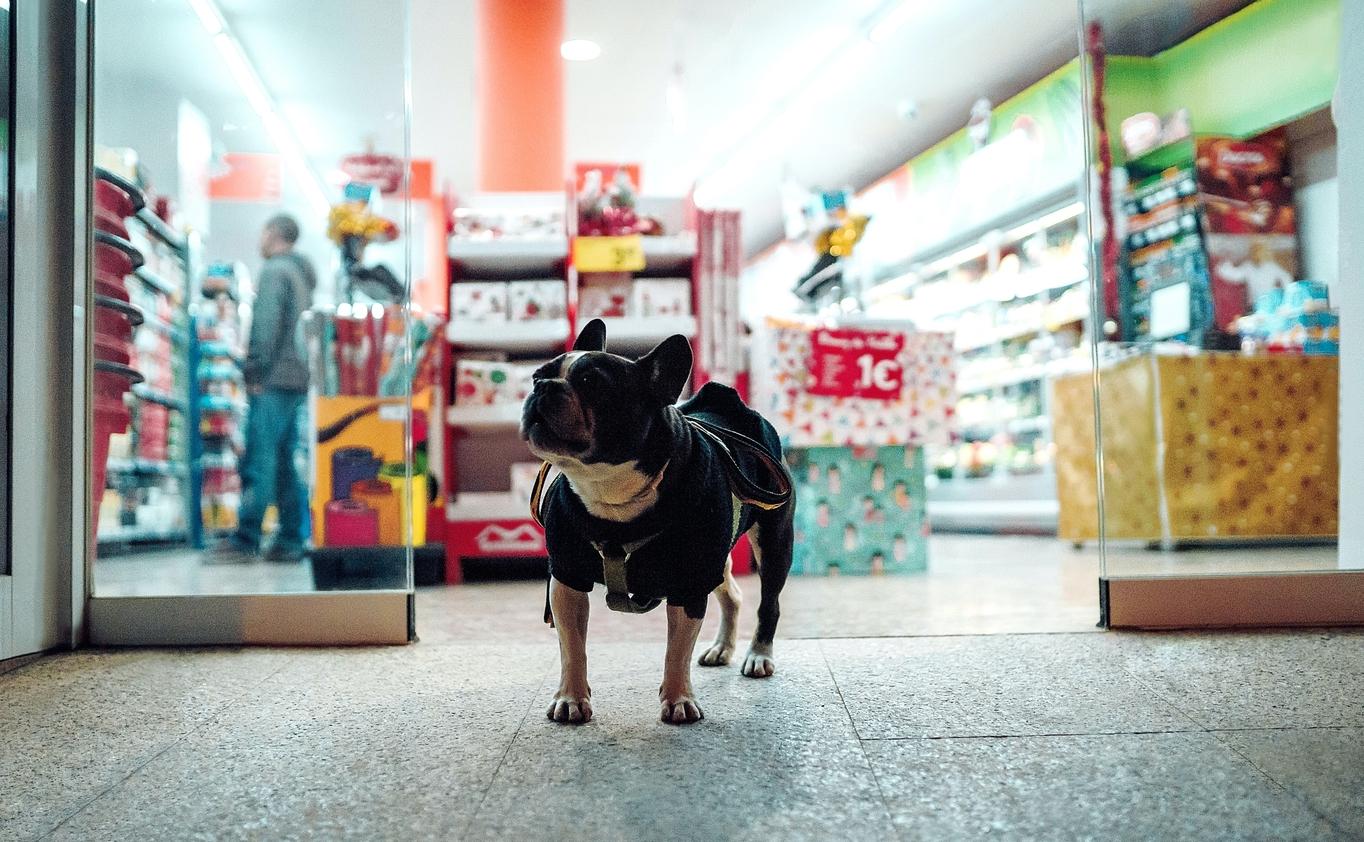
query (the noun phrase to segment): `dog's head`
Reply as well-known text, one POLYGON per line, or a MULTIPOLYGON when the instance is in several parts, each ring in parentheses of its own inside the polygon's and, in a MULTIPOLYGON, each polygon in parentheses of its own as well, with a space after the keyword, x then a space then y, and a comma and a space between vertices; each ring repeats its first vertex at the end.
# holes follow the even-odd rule
POLYGON ((689 378, 693 356, 687 338, 674 334, 637 361, 606 352, 606 325, 596 318, 583 328, 571 351, 542 366, 533 375, 533 390, 524 403, 520 431, 535 456, 553 462, 569 459, 583 463, 622 464, 640 459, 650 432, 665 408, 675 403, 689 378))

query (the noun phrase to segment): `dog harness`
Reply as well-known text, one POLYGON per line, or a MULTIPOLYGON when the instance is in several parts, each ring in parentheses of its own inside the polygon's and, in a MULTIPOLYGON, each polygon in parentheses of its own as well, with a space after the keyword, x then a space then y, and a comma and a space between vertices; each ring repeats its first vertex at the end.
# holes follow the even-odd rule
MULTIPOLYGON (((767 511, 776 510, 790 501, 792 490, 789 474, 762 444, 740 433, 688 416, 684 419, 699 434, 715 445, 730 488, 732 505, 731 528, 731 546, 737 539, 743 505, 750 505, 767 511), (735 454, 740 449, 756 457, 776 483, 776 489, 763 488, 743 473, 735 454)), ((664 598, 639 599, 628 592, 627 571, 631 557, 660 534, 656 532, 631 542, 592 542, 592 546, 602 559, 603 579, 607 589, 607 605, 612 610, 625 613, 645 613, 657 607, 664 598)), ((530 511, 532 518, 543 530, 542 505, 544 493, 552 483, 547 482, 552 466, 547 460, 542 465, 532 489, 530 511)), ((553 625, 547 590, 545 621, 553 625)), ((562 473, 554 481, 562 478, 562 473)))

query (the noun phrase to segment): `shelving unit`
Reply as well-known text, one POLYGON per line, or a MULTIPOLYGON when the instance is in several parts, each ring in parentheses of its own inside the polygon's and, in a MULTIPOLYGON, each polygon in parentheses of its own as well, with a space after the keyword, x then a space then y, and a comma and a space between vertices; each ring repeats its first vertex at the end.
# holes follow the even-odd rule
MULTIPOLYGON (((539 238, 465 239, 453 234, 448 250, 452 291, 459 283, 529 279, 556 279, 565 282, 566 317, 529 321, 469 321, 451 316, 446 328, 442 378, 445 431, 442 487, 448 490, 446 509, 447 583, 462 581, 462 559, 480 557, 524 558, 545 556, 543 534, 530 518, 525 501, 508 492, 511 463, 535 461, 517 435, 521 413, 521 402, 463 406, 453 398, 456 366, 460 358, 494 358, 511 362, 549 360, 570 348, 582 319, 578 296, 584 279, 573 263, 572 241, 576 224, 576 199, 570 186, 564 193, 498 194, 472 197, 466 209, 456 210, 457 217, 478 212, 514 214, 561 207, 565 222, 564 231, 539 238)), ((691 282, 691 313, 700 313, 697 213, 688 200, 639 198, 637 211, 663 220, 665 235, 641 239, 646 268, 635 276, 686 278, 691 282)), ((704 323, 697 315, 607 318, 608 350, 628 356, 642 354, 673 333, 689 337, 699 352, 704 323)))
POLYGON ((115 185, 132 199, 136 211, 124 220, 126 240, 103 229, 95 235, 103 241, 121 240, 114 246, 133 250, 141 258, 124 282, 131 304, 142 314, 135 329, 133 366, 148 379, 131 389, 130 404, 133 419, 128 434, 128 455, 106 460, 106 488, 118 492, 121 505, 117 511, 101 512, 102 527, 96 535, 100 553, 119 546, 188 543, 197 514, 197 502, 190 485, 187 402, 193 376, 176 365, 188 347, 187 321, 188 285, 193 269, 193 240, 179 233, 153 213, 144 194, 132 182, 115 173, 96 168, 96 177, 115 185), (178 517, 165 518, 165 503, 157 504, 157 498, 168 501, 181 512, 178 517))
POLYGON ((958 359, 958 419, 960 443, 948 449, 929 450, 928 511, 936 529, 1048 532, 1056 527, 1057 514, 1049 381, 1060 376, 1089 368, 1090 289, 1081 205, 1068 196, 1019 216, 995 220, 984 234, 968 241, 957 240, 912 262, 910 270, 881 281, 866 292, 870 316, 893 315, 911 319, 920 329, 953 332, 958 359))

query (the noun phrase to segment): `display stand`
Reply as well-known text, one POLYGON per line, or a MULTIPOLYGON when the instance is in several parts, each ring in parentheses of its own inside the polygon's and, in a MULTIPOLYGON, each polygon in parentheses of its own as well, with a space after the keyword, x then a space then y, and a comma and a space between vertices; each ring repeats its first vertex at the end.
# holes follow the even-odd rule
POLYGON ((591 299, 604 279, 623 284, 621 295, 627 297, 632 281, 679 277, 689 281, 690 299, 684 313, 638 315, 628 309, 605 314, 609 351, 629 356, 642 354, 673 333, 690 337, 696 359, 692 388, 712 378, 735 379, 743 367, 737 360, 738 216, 696 210, 687 199, 638 198, 636 212, 660 220, 664 234, 609 243, 576 235, 577 203, 572 184, 562 193, 476 195, 455 211, 458 228, 449 241, 451 311, 443 353, 444 459, 443 487, 448 491, 446 514, 446 582, 462 582, 465 560, 544 558, 544 534, 529 516, 526 482, 511 492, 511 465, 520 463, 522 475, 538 466, 517 435, 521 409, 518 395, 487 403, 472 403, 455 394, 461 360, 500 361, 510 367, 496 377, 516 372, 513 366, 550 359, 570 348, 581 322, 598 314, 591 299), (551 280, 563 283, 563 316, 526 320, 478 320, 454 305, 463 285, 521 280, 551 280), (536 214, 563 219, 562 226, 537 237, 493 237, 489 231, 469 236, 470 218, 536 214), (723 331, 727 345, 718 348, 711 331, 723 331))
MULTIPOLYGON (((176 366, 176 359, 191 343, 187 328, 188 283, 193 267, 191 240, 175 232, 147 206, 147 196, 132 182, 108 170, 96 167, 97 193, 109 187, 126 197, 126 216, 111 214, 101 201, 97 216, 96 249, 125 253, 132 269, 112 290, 129 310, 137 313, 126 362, 143 377, 130 391, 132 413, 125 447, 117 447, 104 466, 105 486, 120 505, 103 507, 97 527, 97 548, 102 552, 119 547, 162 545, 192 542, 197 514, 189 464, 188 399, 193 388, 193 374, 176 366)), ((96 296, 102 307, 117 305, 106 296, 96 296)))

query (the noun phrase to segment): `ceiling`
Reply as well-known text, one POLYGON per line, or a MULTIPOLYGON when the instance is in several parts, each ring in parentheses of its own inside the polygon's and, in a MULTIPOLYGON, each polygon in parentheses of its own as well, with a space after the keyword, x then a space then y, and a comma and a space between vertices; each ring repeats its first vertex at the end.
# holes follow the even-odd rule
MULTIPOLYGON (((599 60, 566 66, 566 159, 640 161, 647 193, 681 194, 700 181, 702 202, 742 209, 746 250, 752 254, 780 234, 779 189, 784 177, 813 188, 862 187, 962 126, 976 97, 1005 100, 1073 57, 1077 51, 1077 8, 1074 0, 844 0, 652 0, 566 0, 566 37, 595 39, 604 49, 599 60), (906 3, 904 23, 878 44, 864 38, 868 25, 906 3)), ((436 160, 438 177, 449 189, 468 193, 476 188, 474 0, 218 0, 223 14, 298 136, 316 172, 326 181, 344 154, 362 150, 369 141, 381 151, 401 153, 403 146, 405 10, 411 15, 412 153, 436 160)), ((226 151, 270 151, 269 141, 185 0, 101 0, 97 7, 97 101, 150 109, 185 96, 209 116, 218 147, 226 151)), ((1246 0, 1085 0, 1088 13, 1104 21, 1113 52, 1152 53, 1244 5, 1246 0)))

